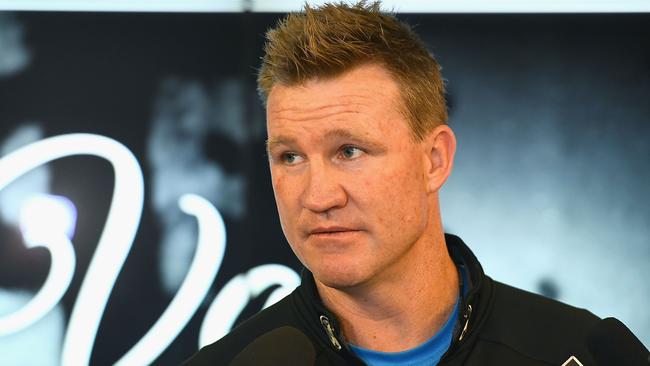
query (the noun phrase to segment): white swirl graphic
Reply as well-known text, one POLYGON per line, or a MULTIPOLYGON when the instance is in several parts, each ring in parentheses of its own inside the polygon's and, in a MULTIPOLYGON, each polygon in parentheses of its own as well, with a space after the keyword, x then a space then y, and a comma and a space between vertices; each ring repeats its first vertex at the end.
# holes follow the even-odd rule
MULTIPOLYGON (((16 178, 41 165, 63 157, 78 155, 91 155, 103 158, 112 163, 115 178, 113 195, 105 226, 83 282, 71 314, 64 342, 62 356, 62 365, 88 365, 99 324, 112 288, 132 245, 133 239, 138 228, 143 205, 144 189, 142 173, 136 158, 127 148, 118 142, 106 137, 89 134, 70 134, 48 138, 21 148, 0 159, 0 190, 16 178)), ((52 273, 63 269, 52 265, 49 277, 65 277, 64 273, 52 273)), ((26 318, 34 318, 34 313, 26 318)), ((53 251, 53 264, 56 262, 53 251)))
MULTIPOLYGON (((90 155, 100 157, 110 162, 114 170, 114 190, 106 222, 72 310, 62 348, 61 363, 66 366, 84 366, 89 364, 99 325, 117 277, 132 246, 139 224, 143 207, 144 189, 142 172, 136 158, 124 145, 107 137, 90 134, 68 134, 45 139, 20 148, 0 159, 0 191, 17 178, 37 167, 60 158, 76 155, 90 155)), ((220 213, 209 201, 195 194, 183 194, 178 202, 182 211, 197 218, 199 230, 197 248, 189 270, 173 300, 153 326, 116 364, 123 366, 135 366, 151 364, 167 348, 189 321, 204 299, 222 264, 226 246, 226 229, 220 213)), ((43 195, 34 197, 34 202, 28 204, 20 224, 27 247, 43 246, 50 251, 52 264, 45 284, 26 306, 0 318, 0 335, 14 333, 29 326, 49 312, 60 300, 70 284, 75 268, 75 252, 70 240, 76 220, 73 204, 62 197, 43 195), (39 215, 44 208, 57 215, 56 220, 48 220, 49 216, 39 215)), ((250 300, 271 286, 281 285, 269 295, 264 307, 269 306, 285 296, 299 284, 299 276, 288 267, 276 264, 269 264, 256 267, 232 279, 215 298, 209 309, 200 331, 200 345, 217 339, 230 330, 240 312, 250 300)))

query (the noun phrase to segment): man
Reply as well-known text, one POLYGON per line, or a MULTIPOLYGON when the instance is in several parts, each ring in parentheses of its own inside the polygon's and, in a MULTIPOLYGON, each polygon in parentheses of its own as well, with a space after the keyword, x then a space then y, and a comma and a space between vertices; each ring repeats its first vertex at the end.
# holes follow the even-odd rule
POLYGON ((378 3, 362 2, 356 5, 330 4, 289 15, 269 33, 258 81, 267 109, 268 154, 274 192, 282 227, 291 247, 305 267, 301 285, 291 295, 240 325, 224 338, 200 351, 188 365, 566 365, 593 364, 585 346, 585 337, 598 318, 588 312, 504 285, 485 276, 477 259, 457 236, 444 235, 437 194, 452 170, 456 139, 448 125, 443 84, 438 65, 414 33, 392 15, 381 13, 378 3))

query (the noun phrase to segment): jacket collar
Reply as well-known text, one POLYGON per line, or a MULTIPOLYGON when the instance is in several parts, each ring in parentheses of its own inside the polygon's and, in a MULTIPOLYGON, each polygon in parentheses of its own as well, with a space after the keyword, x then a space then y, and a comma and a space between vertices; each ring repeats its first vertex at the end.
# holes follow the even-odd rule
MULTIPOLYGON (((459 353, 461 346, 467 343, 473 343, 475 330, 482 321, 486 312, 487 302, 491 292, 490 279, 485 276, 481 265, 470 249, 459 237, 449 234, 445 234, 445 239, 450 256, 458 269, 466 279, 467 288, 462 292, 460 311, 452 344, 443 359, 450 357, 455 353, 459 353)), ((313 336, 317 337, 322 345, 335 351, 348 360, 359 361, 348 348, 347 344, 340 331, 338 320, 323 304, 318 293, 312 273, 304 267, 301 276, 302 284, 296 289, 296 310, 302 317, 313 336), (322 317, 326 318, 331 327, 332 334, 323 323, 322 317), (337 341, 341 345, 340 350, 336 345, 337 341), (330 339, 332 335, 336 338, 334 342, 330 339)))
POLYGON ((464 350, 471 348, 470 345, 476 341, 476 335, 486 317, 489 307, 488 301, 491 297, 491 280, 486 276, 480 263, 468 246, 457 236, 449 234, 445 234, 445 238, 449 254, 459 271, 463 272, 462 276, 466 279, 467 288, 461 294, 461 304, 456 327, 453 339, 449 349, 443 357, 442 361, 453 359, 463 358, 464 350))

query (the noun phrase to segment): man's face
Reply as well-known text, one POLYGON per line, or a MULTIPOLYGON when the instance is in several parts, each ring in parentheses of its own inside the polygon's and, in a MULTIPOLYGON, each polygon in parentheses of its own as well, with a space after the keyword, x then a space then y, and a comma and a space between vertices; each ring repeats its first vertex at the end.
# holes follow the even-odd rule
POLYGON ((401 266, 409 265, 408 261, 403 260, 430 227, 431 203, 426 183, 427 153, 424 144, 413 141, 407 121, 400 111, 400 98, 398 86, 384 68, 376 65, 364 65, 333 79, 313 80, 298 86, 275 85, 268 98, 267 119, 270 166, 275 197, 283 230, 294 252, 305 266, 311 270, 317 280, 330 287, 343 288, 398 274, 401 266))

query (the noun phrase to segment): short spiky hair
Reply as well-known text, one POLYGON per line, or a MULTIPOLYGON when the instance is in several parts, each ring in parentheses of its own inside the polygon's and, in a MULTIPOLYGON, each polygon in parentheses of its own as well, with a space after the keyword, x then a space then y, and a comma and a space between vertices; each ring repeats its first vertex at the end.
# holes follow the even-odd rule
POLYGON ((343 3, 327 4, 317 7, 312 7, 306 4, 303 12, 290 14, 278 22, 277 26, 266 33, 267 40, 258 77, 258 91, 265 102, 273 86, 279 84, 287 86, 298 85, 310 79, 335 77, 364 63, 376 63, 386 68, 399 85, 403 104, 403 112, 409 123, 414 137, 419 141, 437 125, 447 122, 447 111, 444 96, 444 86, 437 62, 409 26, 399 21, 394 15, 382 12, 379 1, 368 2, 364 0, 352 5, 343 3))

